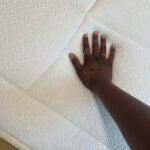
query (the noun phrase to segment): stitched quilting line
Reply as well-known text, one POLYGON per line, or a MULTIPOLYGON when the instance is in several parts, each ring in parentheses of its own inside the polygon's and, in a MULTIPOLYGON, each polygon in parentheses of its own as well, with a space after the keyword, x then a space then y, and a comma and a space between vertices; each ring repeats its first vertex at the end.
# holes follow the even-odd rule
POLYGON ((89 8, 90 9, 86 10, 83 8, 79 8, 75 3, 71 3, 71 1, 69 4, 77 9, 84 14, 89 14, 87 13, 91 11, 90 10, 94 7, 92 6, 96 6, 95 5, 97 1, 98 0, 93 0, 93 2, 89 8))
MULTIPOLYGON (((127 39, 132 42, 132 43, 137 44, 140 46, 141 46, 146 49, 149 50, 146 48, 142 45, 138 43, 133 40, 129 39, 129 38, 124 36, 121 34, 117 32, 116 31, 117 34, 127 39)), ((95 20, 96 21, 100 24, 103 25, 108 28, 108 27, 101 23, 95 19, 91 17, 91 19, 95 20)), ((89 17, 87 14, 84 16, 87 17, 88 16, 89 17)), ((74 35, 72 38, 73 40, 74 35)), ((112 30, 112 31, 116 32, 113 30, 112 30)), ((58 55, 57 59, 59 57, 58 55)), ((82 20, 82 22, 83 22, 83 21, 82 20)), ((82 23, 81 22, 81 24, 82 24, 82 23)), ((110 29, 110 28, 109 27, 109 29, 110 29)), ((78 30, 78 29, 77 28, 77 30, 78 30)), ((148 50, 148 52, 149 52, 149 51, 148 50)), ((61 55, 61 54, 60 53, 60 55, 61 55)), ((61 114, 61 116, 62 116, 62 115, 61 114)))
POLYGON ((82 25, 88 14, 92 9, 95 5, 97 1, 98 0, 95 0, 93 4, 91 6, 87 12, 85 12, 76 6, 72 4, 70 4, 76 8, 76 9, 80 10, 83 15, 84 15, 82 19, 82 20, 72 36, 64 47, 62 51, 58 54, 54 61, 50 64, 44 73, 34 82, 26 92, 28 95, 30 91, 42 77, 48 72, 49 68, 51 68, 52 65, 55 64, 55 63, 63 53, 64 52, 66 48, 73 39, 75 36, 77 32, 80 28, 82 25))
POLYGON ((43 79, 43 75, 44 77, 45 75, 51 67, 54 63, 55 65, 55 63, 60 57, 63 53, 66 48, 70 42, 74 37, 74 36, 80 27, 85 17, 84 15, 83 19, 80 24, 78 28, 77 26, 77 28, 73 35, 69 40, 63 49, 57 56, 55 59, 54 61, 53 59, 53 61, 48 67, 42 75, 34 82, 26 92, 28 94, 30 91, 37 83, 42 77, 43 79))

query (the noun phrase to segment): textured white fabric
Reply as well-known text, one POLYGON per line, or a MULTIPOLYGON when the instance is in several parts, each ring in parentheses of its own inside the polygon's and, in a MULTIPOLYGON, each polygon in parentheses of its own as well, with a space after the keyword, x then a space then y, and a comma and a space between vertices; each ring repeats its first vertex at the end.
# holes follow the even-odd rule
POLYGON ((109 150, 106 146, 102 144, 86 133, 82 131, 82 130, 63 118, 59 115, 50 109, 43 105, 37 102, 37 101, 26 95, 7 82, 0 78, 0 82, 2 86, 0 88, 1 94, 2 92, 0 99, 1 99, 0 112, 0 124, 1 128, 8 132, 12 135, 19 139, 24 143, 28 145, 32 149, 43 150, 52 149, 71 149, 75 150, 80 147, 88 145, 91 147, 103 148, 105 150, 109 150), (82 136, 83 140, 82 141, 78 141, 82 136), (87 139, 89 139, 87 144, 87 139))
POLYGON ((67 1, 59 0, 17 0, 13 1, 9 0, 1 0, 0 3, 0 92, 0 128, 8 133, 32 149, 47 150, 59 149, 64 150, 92 150, 114 150, 118 149, 125 150, 129 149, 126 143, 116 125, 100 101, 87 89, 83 86, 76 75, 74 70, 68 58, 68 53, 73 52, 77 54, 82 62, 81 38, 84 33, 91 35, 96 29, 100 33, 106 33, 108 38, 108 48, 111 43, 117 43, 117 50, 114 64, 113 81, 118 86, 132 95, 138 98, 146 104, 150 105, 150 71, 148 67, 150 66, 150 50, 146 47, 150 47, 148 40, 150 36, 148 29, 150 23, 148 19, 143 19, 142 14, 146 18, 150 17, 149 1, 147 0, 140 2, 136 0, 131 1, 127 0, 120 1, 98 0, 65 0, 67 1), (140 11, 136 11, 140 5, 140 11), (140 24, 143 20, 144 24, 140 24))
POLYGON ((12 135, 11 137, 10 133, 8 134, 5 130, 4 132, 1 128, 0 130, 0 137, 5 140, 11 144, 16 146, 18 148, 22 150, 31 150, 31 148, 30 148, 21 142, 17 139, 15 139, 12 135))
POLYGON ((3 77, 12 83, 25 90, 28 90, 31 85, 43 74, 48 67, 55 59, 60 53, 65 46, 69 41, 72 36, 81 22, 83 18, 84 14, 76 8, 72 6, 69 2, 64 3, 64 1, 60 0, 50 1, 46 0, 22 1, 18 0, 14 1, 10 0, 6 1, 1 0, 0 3, 1 16, 0 20, 1 24, 0 27, 0 43, 1 49, 0 53, 1 59, 0 68, 0 72, 3 77))
POLYGON ((141 0, 143 1, 135 0, 130 0, 132 1, 126 0, 97 0, 96 4, 94 6, 89 14, 89 16, 93 17, 94 18, 103 24, 131 39, 143 45, 148 48, 150 48, 150 28, 149 30, 150 24, 150 20, 149 22, 150 17, 149 15, 150 1, 148 0, 141 0))

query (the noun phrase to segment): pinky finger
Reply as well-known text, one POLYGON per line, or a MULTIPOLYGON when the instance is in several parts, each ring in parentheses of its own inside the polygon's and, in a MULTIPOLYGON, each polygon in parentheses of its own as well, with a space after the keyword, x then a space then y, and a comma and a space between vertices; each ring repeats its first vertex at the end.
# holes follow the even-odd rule
POLYGON ((108 57, 108 61, 112 66, 113 62, 115 55, 115 53, 116 47, 113 43, 110 48, 110 52, 108 57))
POLYGON ((82 68, 80 61, 79 60, 74 54, 70 53, 69 56, 70 59, 78 75, 79 75, 79 74, 81 70, 81 66, 82 68))

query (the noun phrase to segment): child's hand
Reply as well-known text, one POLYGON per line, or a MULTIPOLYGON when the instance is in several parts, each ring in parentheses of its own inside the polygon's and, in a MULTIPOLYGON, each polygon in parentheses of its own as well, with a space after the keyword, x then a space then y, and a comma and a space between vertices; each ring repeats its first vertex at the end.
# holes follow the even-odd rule
POLYGON ((86 33, 83 37, 83 47, 84 59, 84 63, 82 66, 78 58, 73 54, 69 54, 69 56, 74 67, 80 79, 85 86, 90 89, 93 90, 95 85, 98 84, 104 85, 106 82, 110 82, 111 84, 112 76, 112 69, 113 61, 115 54, 115 46, 113 45, 111 45, 110 49, 110 53, 108 58, 106 58, 106 36, 104 35, 101 36, 100 43, 101 43, 99 47, 98 32, 94 32, 93 34, 92 45, 92 51, 89 45, 88 39, 88 35, 86 33))

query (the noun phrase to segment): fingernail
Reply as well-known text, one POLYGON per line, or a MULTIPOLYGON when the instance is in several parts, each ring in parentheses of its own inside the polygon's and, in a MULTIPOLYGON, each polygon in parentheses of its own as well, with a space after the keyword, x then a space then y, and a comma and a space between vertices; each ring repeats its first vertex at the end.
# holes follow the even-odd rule
POLYGON ((102 35, 101 36, 102 39, 106 39, 106 34, 104 34, 102 35))
POLYGON ((85 34, 82 36, 87 38, 88 36, 89 35, 85 34))
POLYGON ((69 57, 72 61, 74 59, 74 55, 71 53, 70 52, 69 57))
POLYGON ((97 33, 99 32, 95 31, 92 33, 97 36, 99 34, 97 33))
POLYGON ((113 44, 110 46, 114 49, 116 49, 116 45, 114 44, 113 44))

